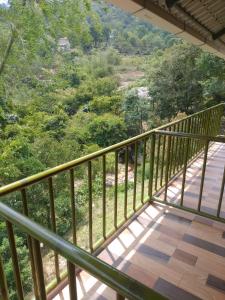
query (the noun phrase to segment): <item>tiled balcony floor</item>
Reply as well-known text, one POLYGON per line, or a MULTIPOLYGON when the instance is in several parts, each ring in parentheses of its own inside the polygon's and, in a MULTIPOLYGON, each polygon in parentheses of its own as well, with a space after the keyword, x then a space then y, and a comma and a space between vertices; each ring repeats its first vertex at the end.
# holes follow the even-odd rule
MULTIPOLYGON (((115 239, 109 245, 98 257, 139 281, 165 295, 170 299, 193 300, 191 299, 218 300, 225 299, 225 225, 196 215, 163 205, 153 204, 148 207, 115 239)), ((215 144, 210 148, 209 161, 206 172, 206 183, 203 194, 202 209, 212 213, 217 208, 218 198, 225 159, 225 147, 220 144, 215 144)), ((116 299, 115 293, 82 270, 77 278, 78 294, 78 299, 116 299)), ((184 204, 191 207, 197 206, 202 161, 199 157, 188 170, 187 185, 185 192, 184 204)), ((178 202, 180 195, 178 188, 181 179, 179 176, 172 184, 170 188, 172 192, 168 195, 173 202, 178 202)), ((61 292, 52 299, 61 300, 69 299, 68 285, 61 292)))
MULTIPOLYGON (((204 185, 202 197, 201 210, 210 214, 216 215, 221 187, 222 180, 225 163, 225 144, 219 143, 215 143, 209 148, 207 164, 205 175, 204 185)), ((202 171, 203 159, 203 153, 199 158, 192 163, 190 167, 187 168, 185 189, 184 194, 184 200, 183 205, 192 208, 197 209, 202 171)), ((173 203, 180 203, 180 200, 183 175, 180 175, 177 179, 172 182, 168 189, 167 197, 167 201, 173 203)), ((223 195, 223 204, 221 208, 221 216, 225 218, 225 192, 223 195)), ((161 193, 160 198, 164 199, 164 193, 161 193)))

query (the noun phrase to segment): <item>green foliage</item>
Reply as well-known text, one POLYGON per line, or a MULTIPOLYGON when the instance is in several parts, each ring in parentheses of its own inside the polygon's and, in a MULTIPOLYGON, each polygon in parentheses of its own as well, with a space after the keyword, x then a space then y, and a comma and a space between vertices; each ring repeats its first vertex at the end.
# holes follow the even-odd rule
POLYGON ((129 135, 132 136, 139 134, 143 131, 143 121, 147 121, 148 119, 149 114, 150 110, 150 100, 149 98, 139 97, 137 89, 133 89, 129 90, 125 95, 123 103, 123 109, 125 117, 126 127, 127 125, 129 135))
MULTIPOLYGON (((4 64, 0 66, 0 185, 6 184, 93 152, 155 127, 181 113, 187 114, 225 99, 225 62, 181 41, 177 38, 115 8, 100 1, 91 3, 87 0, 45 1, 27 1, 11 0, 9 9, 3 9, 0 5, 0 31, 1 35, 0 52, 4 64), (143 70, 148 76, 132 83, 136 88, 121 88, 121 73, 131 71, 130 79, 134 79, 136 70, 143 70), (149 87, 150 97, 140 97, 137 89, 140 85, 149 87), (67 51, 60 49, 58 42, 61 37, 66 37, 70 45, 67 51), (7 44, 11 39, 13 44, 7 52, 7 44)), ((71 215, 68 173, 53 176, 54 196, 56 213, 57 233, 63 236, 68 235, 71 229, 71 215)), ((27 188, 29 215, 44 226, 51 227, 49 199, 49 188, 47 183, 40 183, 27 188)), ((88 194, 87 165, 82 165, 75 168, 75 191, 76 213, 78 227, 83 225, 86 221, 88 206, 88 194)), ((23 280, 27 294, 31 290, 27 248, 25 237, 16 232, 16 238, 23 280)), ((11 263, 5 230, 0 222, 0 251, 3 255, 11 298, 16 299, 11 263)), ((93 199, 100 199, 102 191, 102 159, 95 159, 92 163, 93 189, 93 199)), ((21 211, 21 197, 19 193, 14 193, 8 197, 3 200, 11 206, 21 211)), ((115 153, 107 153, 106 158, 106 173, 113 173, 115 166, 115 153)), ((149 167, 147 161, 145 177, 149 177, 149 167)), ((118 186, 120 192, 124 192, 124 183, 118 186)), ((133 183, 129 183, 127 188, 133 188, 133 183)), ((114 193, 112 188, 108 193, 114 193)))
POLYGON ((150 94, 152 97, 155 113, 162 118, 172 118, 179 112, 184 112, 188 114, 198 111, 205 106, 208 102, 212 104, 224 100, 225 90, 224 79, 225 69, 225 65, 224 61, 209 54, 202 52, 200 49, 183 42, 182 44, 176 45, 163 52, 157 52, 152 58, 150 62, 149 85, 150 94))
POLYGON ((102 114, 111 112, 118 115, 121 109, 121 96, 119 95, 114 95, 112 96, 102 96, 96 97, 91 101, 90 102, 89 107, 90 111, 91 111, 97 114, 102 114))
POLYGON ((96 142, 99 146, 104 147, 114 144, 126 138, 126 127, 124 122, 122 118, 111 114, 105 114, 101 116, 96 116, 89 124, 89 128, 90 138, 91 140, 96 142))
MULTIPOLYGON (((31 274, 30 264, 28 263, 29 259, 28 249, 24 243, 24 240, 20 237, 16 236, 15 239, 17 250, 18 259, 21 272, 21 279, 23 283, 23 287, 26 292, 27 292, 31 291, 32 287, 32 283, 31 274)), ((7 238, 3 238, 1 241, 0 247, 0 251, 4 264, 4 268, 6 279, 8 284, 9 294, 10 299, 15 300, 19 299, 17 297, 13 271, 12 265, 12 261, 10 253, 9 243, 7 238)), ((2 222, 1 224, 0 222, 0 228, 1 226, 2 222)))
POLYGON ((156 112, 161 118, 170 118, 176 115, 179 111, 189 113, 191 113, 201 108, 203 101, 203 92, 202 87, 199 81, 199 71, 196 67, 196 59, 200 54, 200 50, 193 46, 183 43, 172 47, 163 53, 159 52, 154 56, 151 62, 152 67, 149 74, 150 88, 149 87, 150 92, 156 112))

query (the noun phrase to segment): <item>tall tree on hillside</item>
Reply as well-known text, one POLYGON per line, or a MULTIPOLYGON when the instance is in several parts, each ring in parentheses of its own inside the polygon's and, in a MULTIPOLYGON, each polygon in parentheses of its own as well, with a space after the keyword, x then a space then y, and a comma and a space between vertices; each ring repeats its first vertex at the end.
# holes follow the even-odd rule
POLYGON ((201 83, 200 70, 198 69, 196 61, 201 53, 200 49, 184 43, 172 47, 163 52, 158 52, 151 61, 149 76, 149 83, 150 94, 152 97, 155 104, 155 109, 161 118, 171 118, 179 112, 184 112, 188 114, 200 109, 203 103, 203 88, 201 83))

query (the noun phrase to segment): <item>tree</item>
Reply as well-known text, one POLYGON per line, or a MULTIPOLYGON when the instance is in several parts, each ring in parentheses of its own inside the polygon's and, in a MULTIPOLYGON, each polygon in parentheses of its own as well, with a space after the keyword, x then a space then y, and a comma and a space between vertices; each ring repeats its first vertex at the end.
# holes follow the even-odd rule
POLYGON ((96 116, 90 123, 88 127, 89 132, 91 141, 97 143, 99 146, 104 147, 114 144, 126 138, 126 127, 124 122, 122 118, 111 114, 105 114, 100 116, 96 116))
POLYGON ((125 95, 122 108, 124 113, 125 121, 128 131, 129 136, 132 136, 137 135, 143 132, 143 121, 147 121, 149 115, 150 109, 150 99, 142 97, 139 97, 138 92, 136 88, 132 88, 134 89, 129 90, 125 95))
POLYGON ((89 109, 97 114, 102 114, 111 112, 117 115, 118 115, 121 109, 121 96, 119 95, 114 95, 112 96, 103 96, 95 97, 89 104, 89 109))
POLYGON ((202 107, 204 101, 203 98, 203 91, 199 75, 199 70, 197 66, 196 61, 202 50, 186 43, 182 43, 171 47, 164 52, 157 52, 151 61, 151 68, 149 74, 149 80, 150 84, 149 86, 150 94, 155 104, 155 111, 162 118, 171 118, 179 112, 184 112, 188 114, 192 113, 198 110, 202 107))

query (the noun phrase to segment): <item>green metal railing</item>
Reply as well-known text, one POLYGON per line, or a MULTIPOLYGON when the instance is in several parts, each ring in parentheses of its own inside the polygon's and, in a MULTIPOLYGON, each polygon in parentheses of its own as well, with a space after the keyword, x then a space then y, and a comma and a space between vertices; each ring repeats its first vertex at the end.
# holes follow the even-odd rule
MULTIPOLYGON (((208 213, 201 210, 204 185, 209 152, 210 144, 215 142, 225 144, 225 136, 208 136, 204 135, 187 133, 171 132, 161 130, 157 130, 157 135, 162 136, 167 136, 168 139, 184 139, 186 140, 185 144, 184 161, 183 167, 181 173, 182 180, 182 184, 181 188, 176 192, 181 195, 179 203, 175 203, 168 201, 167 196, 168 184, 165 184, 164 191, 164 200, 160 199, 157 194, 152 197, 153 200, 160 203, 164 203, 177 208, 180 208, 187 211, 204 216, 208 218, 223 222, 225 222, 225 218, 221 214, 221 210, 223 198, 225 181, 225 164, 224 166, 223 175, 222 177, 220 191, 218 199, 218 205, 215 213, 208 213), (186 181, 187 171, 187 167, 192 157, 192 149, 193 145, 200 143, 204 146, 202 147, 203 155, 201 171, 201 178, 200 182, 198 199, 196 199, 196 207, 192 208, 184 205, 184 197, 186 181)), ((217 178, 214 179, 217 180, 217 178)))
MULTIPOLYGON (((6 202, 15 193, 19 193, 21 197, 21 207, 15 206, 27 217, 34 218, 30 209, 29 189, 40 184, 46 189, 48 196, 49 216, 48 222, 53 233, 58 234, 57 214, 55 204, 56 189, 61 175, 67 175, 69 179, 65 183, 65 188, 70 199, 71 219, 70 217, 72 239, 73 245, 84 248, 93 254, 97 253, 109 242, 111 237, 119 232, 131 219, 141 209, 152 199, 158 201, 156 195, 161 189, 165 189, 164 200, 165 204, 167 200, 167 192, 170 181, 181 172, 184 173, 181 192, 183 194, 184 190, 187 165, 205 149, 206 154, 210 141, 221 141, 223 138, 214 138, 219 134, 221 117, 224 113, 225 104, 220 104, 213 107, 165 125, 122 142, 40 173, 26 178, 0 188, 0 196, 6 202), (79 204, 77 198, 76 173, 82 167, 84 171, 84 181, 87 186, 87 209, 81 223, 79 218, 79 204), (113 170, 109 172, 113 178, 110 188, 107 183, 109 161, 113 157, 113 170), (101 188, 95 193, 96 172, 101 175, 101 188), (84 246, 80 241, 80 235, 89 237, 84 246), (97 224, 98 230, 101 231, 101 236, 95 234, 97 219, 101 220, 101 224, 97 224), (84 222, 87 229, 84 235, 82 231, 84 222), (131 172, 133 176, 131 180, 130 176, 131 172)), ((29 228, 22 227, 28 235, 27 242, 32 273, 34 294, 38 300, 38 291, 43 283, 43 278, 37 278, 37 273, 43 273, 36 260, 45 255, 45 251, 41 251, 37 244, 42 241, 41 237, 30 233, 29 228)), ((46 289, 48 292, 64 279, 68 272, 60 270, 59 255, 68 258, 61 248, 60 252, 53 244, 45 244, 53 250, 54 264, 54 279, 46 289)), ((11 212, 6 216, 4 212, 4 206, 0 206, 0 215, 8 220, 6 224, 9 237, 11 236, 10 245, 12 255, 13 265, 17 265, 15 241, 13 235, 12 223, 18 225, 16 218, 9 219, 11 212)), ((19 269, 14 272, 18 296, 22 288, 22 284, 19 278, 19 269)), ((3 280, 0 284, 3 295, 5 290, 3 280)), ((3 271, 2 263, 0 260, 0 276, 3 271)), ((71 265, 69 265, 69 279, 71 275, 71 265)), ((183 207, 182 203, 183 195, 179 206, 183 207)), ((70 235, 63 238, 70 240, 70 235)), ((69 261, 78 265, 77 261, 69 261)), ((118 291, 117 286, 112 287, 118 291)), ((30 223, 31 227, 35 225, 30 223)))
MULTIPOLYGON (((36 271, 35 278, 37 285, 37 290, 36 299, 45 300, 47 299, 46 291, 43 274, 43 266, 41 254, 40 241, 53 250, 67 259, 68 279, 70 299, 73 300, 77 299, 77 293, 75 271, 75 265, 86 271, 117 292, 117 299, 125 299, 125 298, 137 300, 147 299, 162 300, 167 298, 160 295, 155 291, 148 288, 144 285, 131 278, 109 265, 85 251, 60 237, 51 231, 34 222, 25 216, 8 207, 8 206, 0 202, 0 214, 6 221, 9 232, 9 238, 11 246, 14 271, 16 278, 17 295, 19 300, 24 299, 22 283, 20 276, 18 259, 13 232, 13 225, 16 225, 19 229, 27 234, 32 244, 34 259, 34 263, 36 271)), ((3 266, 0 260, 0 288, 3 300, 8 300, 7 284, 5 278, 3 266)))

